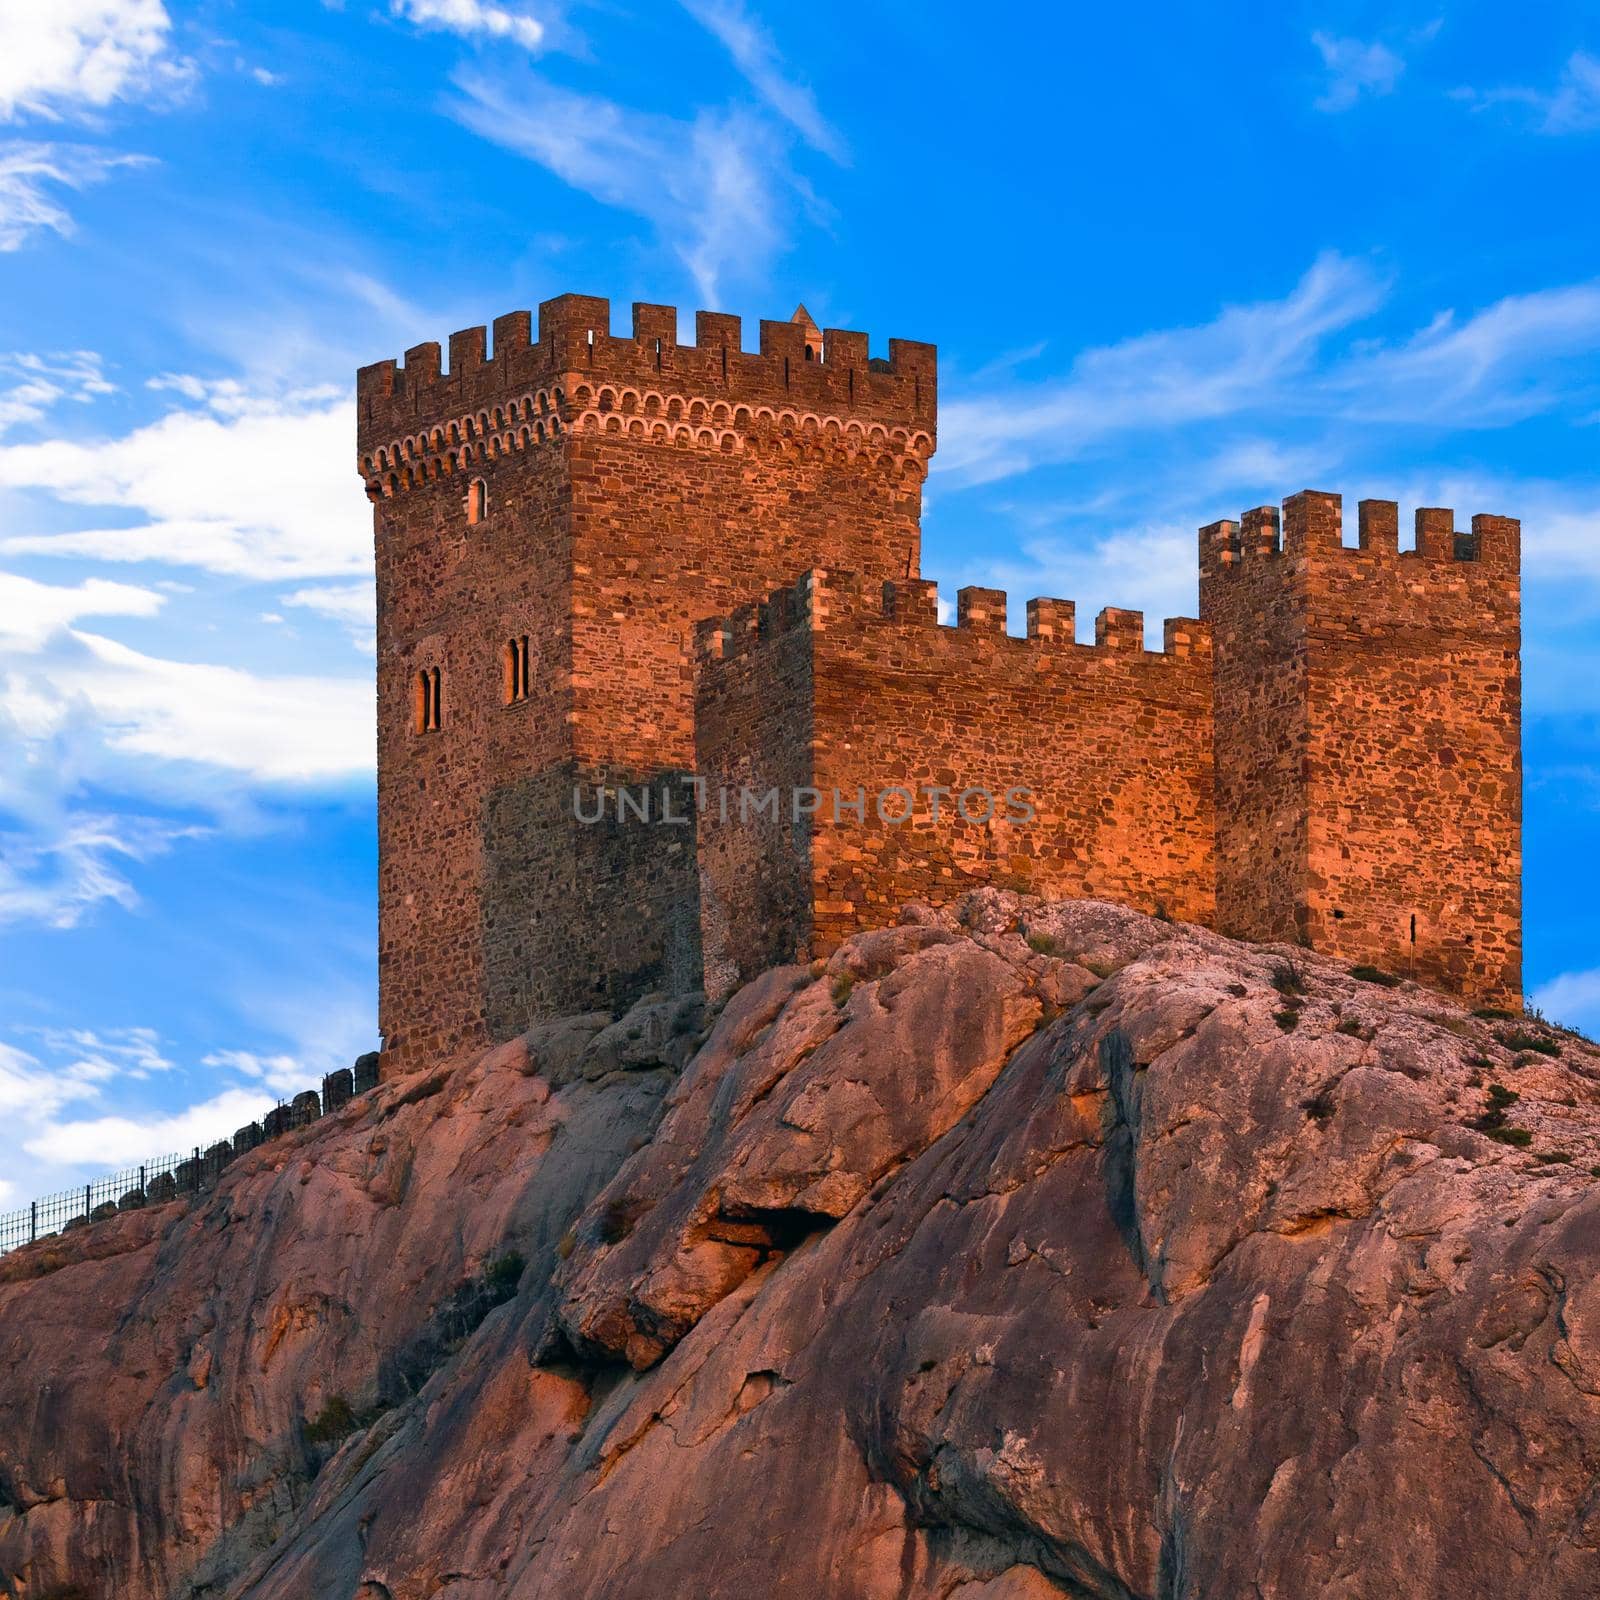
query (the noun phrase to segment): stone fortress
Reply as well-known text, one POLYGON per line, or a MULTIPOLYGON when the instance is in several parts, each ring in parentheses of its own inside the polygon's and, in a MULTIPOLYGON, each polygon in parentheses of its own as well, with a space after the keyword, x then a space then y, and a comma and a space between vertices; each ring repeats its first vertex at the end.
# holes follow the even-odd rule
POLYGON ((1140 612, 1101 610, 1091 644, 1077 644, 1071 601, 1028 600, 1025 637, 1009 633, 1003 593, 967 587, 948 626, 920 569, 921 489, 937 439, 934 347, 892 339, 884 359, 860 332, 817 329, 807 314, 761 323, 758 353, 744 350, 737 317, 697 312, 694 345, 678 344, 675 308, 635 303, 630 335, 613 336, 607 300, 568 295, 494 322, 450 337, 447 370, 433 342, 358 374, 358 460, 374 508, 379 638, 380 1029, 401 1058, 509 1037, 549 1012, 614 1008, 652 989, 726 991, 768 965, 828 952, 849 932, 893 921, 906 901, 944 902, 986 882, 1055 897, 1098 896, 1257 941, 1297 943, 1498 1005, 1520 1004, 1520 529, 1513 519, 1417 510, 1415 548, 1401 551, 1395 503, 1362 501, 1358 545, 1345 544, 1340 496, 1309 491, 1200 530, 1200 618, 1168 620, 1161 651, 1147 651, 1140 612), (1030 818, 963 794, 1027 789, 1030 818))

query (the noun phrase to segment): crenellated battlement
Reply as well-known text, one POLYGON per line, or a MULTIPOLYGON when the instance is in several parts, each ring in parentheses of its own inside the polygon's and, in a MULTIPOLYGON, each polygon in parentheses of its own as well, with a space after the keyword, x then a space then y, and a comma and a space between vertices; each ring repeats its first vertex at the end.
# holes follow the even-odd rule
POLYGON ((921 571, 922 488, 936 443, 937 373, 933 346, 896 339, 875 359, 863 333, 819 328, 803 307, 745 351, 739 318, 701 311, 683 345, 674 308, 636 302, 628 334, 613 334, 608 301, 571 294, 451 336, 360 371, 357 463, 374 507, 378 608, 381 1023, 390 1046, 436 1054, 520 1031, 542 1012, 620 1005, 651 989, 716 989, 771 964, 823 955, 848 934, 988 882, 1048 895, 1101 897, 1266 942, 1298 942, 1499 1004, 1520 995, 1520 525, 1512 518, 1417 509, 1415 548, 1402 550, 1396 502, 1361 501, 1356 542, 1346 546, 1341 496, 1308 490, 1199 530, 1200 616, 1171 618, 1150 650, 1142 611, 1104 606, 1083 633, 1074 601, 967 585, 946 601, 921 571), (696 808, 663 828, 573 810, 576 793, 682 792, 689 778, 696 808))
POLYGON ((578 425, 586 411, 635 413, 642 419, 744 428, 791 419, 799 427, 879 426, 882 439, 931 454, 936 429, 937 379, 935 346, 891 338, 886 359, 871 357, 866 334, 840 329, 817 331, 803 310, 791 321, 761 320, 758 351, 745 351, 738 316, 698 311, 693 345, 678 344, 676 308, 635 302, 630 335, 612 335, 608 299, 567 294, 539 306, 537 338, 526 310, 499 317, 489 329, 481 325, 450 335, 447 366, 437 341, 413 346, 400 362, 386 360, 361 368, 357 375, 358 449, 364 474, 395 468, 455 444, 537 427, 540 439, 578 425))
POLYGON ((1130 658, 1156 667, 1211 653, 1210 629, 1196 618, 1171 618, 1165 620, 1163 650, 1145 649, 1143 611, 1106 607, 1096 614, 1094 643, 1076 642, 1076 607, 1073 601, 1037 596, 1026 603, 1026 633, 1020 637, 1007 632, 1007 597, 1004 591, 973 586, 958 590, 954 625, 939 622, 937 582, 923 579, 882 579, 852 572, 812 569, 793 582, 722 617, 703 620, 696 628, 697 654, 702 663, 734 660, 797 632, 819 633, 879 626, 918 633, 927 651, 961 651, 980 641, 1019 659, 1057 655, 1084 662, 1097 656, 1130 658))
POLYGON ((1500 515, 1474 514, 1468 530, 1457 530, 1454 511, 1447 508, 1417 508, 1414 514, 1414 547, 1403 551, 1399 547, 1399 503, 1371 498, 1358 503, 1358 543, 1345 544, 1341 495, 1308 490, 1289 497, 1282 506, 1266 505, 1244 512, 1239 520, 1223 519, 1199 529, 1200 567, 1203 580, 1261 566, 1262 561, 1342 555, 1351 558, 1351 570, 1380 571, 1386 566, 1415 571, 1425 565, 1459 568, 1470 565, 1482 574, 1516 575, 1520 568, 1520 522, 1500 515), (1355 563, 1358 557, 1368 558, 1364 568, 1355 563))

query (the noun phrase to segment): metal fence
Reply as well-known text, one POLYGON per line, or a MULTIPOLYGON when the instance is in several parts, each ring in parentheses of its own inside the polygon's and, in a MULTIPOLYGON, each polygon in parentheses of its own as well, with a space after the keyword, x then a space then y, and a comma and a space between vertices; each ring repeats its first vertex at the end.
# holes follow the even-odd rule
POLYGON ((378 1083, 377 1055, 361 1057, 353 1072, 347 1069, 325 1076, 321 1090, 310 1089, 279 1105, 260 1122, 248 1124, 230 1139, 184 1154, 162 1156, 84 1184, 81 1188, 41 1197, 24 1208, 0 1216, 0 1255, 50 1235, 106 1219, 116 1213, 203 1192, 214 1186, 227 1164, 247 1151, 333 1111, 378 1083))
POLYGON ((0 1216, 0 1254, 83 1222, 147 1203, 153 1187, 169 1199, 181 1192, 197 1192, 200 1186, 198 1175, 204 1163, 198 1147, 192 1157, 172 1154, 89 1182, 80 1188, 41 1197, 25 1209, 0 1216), (183 1188, 179 1183, 180 1167, 183 1171, 183 1188))

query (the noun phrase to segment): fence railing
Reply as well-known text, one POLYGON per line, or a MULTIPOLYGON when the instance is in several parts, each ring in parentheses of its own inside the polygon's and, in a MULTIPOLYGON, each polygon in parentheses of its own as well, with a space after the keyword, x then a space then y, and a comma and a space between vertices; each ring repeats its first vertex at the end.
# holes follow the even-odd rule
POLYGON ((361 1057, 353 1069, 343 1069, 325 1077, 320 1090, 310 1089, 279 1105, 259 1122, 249 1123, 227 1140, 194 1149, 190 1155, 174 1154, 159 1157, 85 1183, 82 1187, 41 1197, 26 1207, 0 1215, 0 1255, 50 1235, 100 1221, 118 1213, 204 1192, 214 1186, 224 1169, 235 1158, 260 1145, 332 1112, 378 1082, 378 1057, 372 1054, 361 1057))

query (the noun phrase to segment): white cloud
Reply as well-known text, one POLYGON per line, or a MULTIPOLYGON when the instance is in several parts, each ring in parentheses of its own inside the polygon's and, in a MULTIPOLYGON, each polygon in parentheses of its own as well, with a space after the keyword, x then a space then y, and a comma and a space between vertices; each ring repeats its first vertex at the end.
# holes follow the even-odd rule
POLYGON ((1368 43, 1354 38, 1334 36, 1318 30, 1311 38, 1329 72, 1329 83, 1315 103, 1318 110, 1331 113, 1347 110, 1354 106, 1363 94, 1385 95, 1393 91, 1404 69, 1404 62, 1395 52, 1381 42, 1368 43))
POLYGON ((1436 421, 1459 427, 1496 426, 1547 410, 1566 392, 1561 381, 1566 361, 1584 364, 1600 347, 1600 281, 1506 297, 1463 320, 1447 310, 1409 340, 1387 350, 1378 346, 1351 356, 1329 375, 1327 391, 1346 396, 1349 413, 1369 420, 1436 421))
POLYGON ((1600 968, 1561 974, 1538 988, 1531 997, 1531 1003, 1555 1022, 1590 1033, 1600 1033, 1600 968))
MULTIPOLYGON (((376 598, 374 584, 363 582, 301 589, 282 596, 282 604, 307 609, 342 625, 347 631, 356 647, 366 654, 376 654, 376 598)), ((263 621, 283 621, 282 616, 263 615, 263 621)))
POLYGON ((757 276, 784 244, 788 215, 796 204, 815 204, 789 167, 784 142, 770 123, 741 109, 703 109, 690 121, 632 110, 602 98, 569 92, 530 75, 516 84, 463 72, 455 80, 464 97, 451 108, 458 120, 472 131, 547 168, 571 186, 649 221, 691 274, 706 304, 715 304, 725 280, 757 276))
POLYGON ((34 1055, 15 1046, 0 1042, 0 1113, 13 1125, 20 1119, 42 1119, 53 1115, 69 1102, 93 1097, 99 1093, 99 1079, 65 1068, 58 1070, 55 1063, 45 1065, 34 1055))
POLYGON ((1340 257, 1324 256, 1286 299, 1227 309, 1205 326, 1150 333, 1080 354, 1064 378, 1042 383, 1003 382, 959 390, 943 406, 935 472, 969 484, 1015 475, 1043 463, 1081 459, 1114 438, 1171 436, 1182 427, 1248 418, 1265 419, 1285 448, 1317 456, 1292 440, 1291 426, 1361 423, 1469 429, 1494 427, 1555 410, 1572 399, 1592 404, 1594 355, 1600 352, 1600 283, 1587 283, 1510 296, 1466 317, 1445 311, 1414 334, 1389 344, 1373 339, 1330 352, 1331 341, 1380 308, 1388 289, 1367 267, 1340 257))
POLYGON ((1464 87, 1453 95, 1480 111, 1503 105, 1522 106, 1532 113, 1537 131, 1556 136, 1600 130, 1600 58, 1580 50, 1568 58, 1557 86, 1552 91, 1512 86, 1480 91, 1464 87))
POLYGON ((171 20, 161 0, 17 0, 0 8, 0 119, 10 120, 23 112, 50 118, 102 109, 117 101, 183 85, 192 74, 192 66, 169 55, 171 20))
POLYGON ((109 749, 124 754, 224 769, 259 782, 300 782, 344 779, 370 772, 373 762, 374 691, 367 679, 257 675, 234 667, 164 659, 144 654, 108 638, 74 630, 72 638, 81 649, 60 654, 47 664, 48 684, 55 694, 39 708, 54 722, 80 700, 91 709, 109 749))
POLYGON ((37 1160, 64 1167, 121 1166, 169 1152, 185 1152, 232 1136, 236 1129, 262 1117, 275 1103, 275 1097, 255 1089, 231 1088, 203 1102, 176 1113, 139 1116, 114 1115, 55 1123, 23 1141, 23 1149, 37 1160))
POLYGON ((101 357, 90 351, 74 351, 44 355, 29 353, 0 354, 0 386, 0 418, 0 436, 15 427, 40 421, 52 407, 65 400, 83 405, 116 390, 105 377, 101 357))
POLYGON ((229 1049, 215 1051, 202 1058, 202 1065, 236 1072, 263 1085, 267 1089, 280 1096, 291 1096, 310 1086, 320 1075, 305 1065, 298 1057, 288 1054, 263 1055, 243 1050, 229 1049))
POLYGON ((463 37, 481 36, 492 40, 507 40, 531 51, 538 51, 546 41, 546 26, 526 11, 479 0, 392 0, 391 13, 422 28, 448 31, 463 37))
POLYGON ((115 615, 145 617, 155 615, 167 597, 153 590, 101 579, 89 579, 69 587, 49 585, 0 570, 0 651, 36 650, 43 646, 52 636, 82 617, 115 615))
POLYGON ((1225 308, 1213 321, 1199 327, 1157 331, 1081 354, 1064 380, 960 395, 942 406, 935 469, 975 483, 1023 472, 1042 461, 1071 459, 1110 435, 1165 429, 1237 415, 1276 404, 1287 382, 1302 383, 1330 336, 1372 313, 1383 300, 1384 286, 1365 265, 1330 254, 1319 259, 1286 299, 1225 308))
POLYGON ((248 393, 237 381, 206 384, 189 376, 166 375, 154 384, 202 403, 172 412, 121 437, 0 446, 0 487, 36 491, 68 504, 109 508, 138 517, 131 525, 91 527, 64 533, 16 533, 0 542, 4 551, 125 561, 158 561, 251 578, 280 579, 366 574, 371 568, 370 512, 354 468, 349 395, 332 388, 265 396, 248 393))
POLYGON ((845 160, 847 150, 841 137, 822 116, 810 89, 794 82, 785 74, 781 57, 769 34, 745 12, 740 0, 680 0, 686 10, 724 45, 745 77, 764 101, 801 134, 808 144, 837 160, 845 160))
POLYGON ((117 168, 148 165, 148 158, 73 144, 12 141, 0 145, 0 252, 16 252, 36 232, 49 229, 65 237, 74 231, 74 220, 53 192, 59 188, 79 191, 105 180, 117 168))
POLYGON ((77 926, 87 913, 108 901, 131 911, 139 903, 137 892, 117 864, 144 861, 164 851, 176 839, 201 831, 157 823, 137 817, 79 813, 67 816, 55 829, 44 832, 0 832, 0 924, 31 923, 59 930, 77 926))

